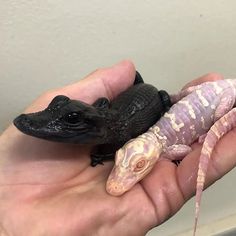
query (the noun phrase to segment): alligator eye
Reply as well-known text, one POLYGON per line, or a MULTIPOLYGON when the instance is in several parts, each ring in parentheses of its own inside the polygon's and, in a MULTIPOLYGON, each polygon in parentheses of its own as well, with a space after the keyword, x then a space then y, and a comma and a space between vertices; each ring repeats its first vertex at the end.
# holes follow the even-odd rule
POLYGON ((70 112, 72 113, 69 113, 64 116, 65 121, 69 123, 74 124, 79 123, 77 122, 81 121, 81 117, 79 113, 75 112, 70 112))
POLYGON ((139 172, 140 171, 144 169, 142 168, 144 168, 146 164, 146 160, 142 159, 143 160, 138 161, 135 166, 134 169, 135 172, 139 172))

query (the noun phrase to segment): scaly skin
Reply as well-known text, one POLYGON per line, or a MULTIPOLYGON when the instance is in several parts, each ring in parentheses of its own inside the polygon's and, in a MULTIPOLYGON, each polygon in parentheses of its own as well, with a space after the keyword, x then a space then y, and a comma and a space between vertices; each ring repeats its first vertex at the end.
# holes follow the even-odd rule
POLYGON ((55 96, 46 108, 38 112, 23 114, 14 119, 14 125, 22 132, 28 135, 39 138, 52 141, 70 143, 96 145, 95 149, 91 154, 91 165, 103 164, 103 161, 114 160, 114 155, 116 150, 129 140, 145 132, 168 110, 171 105, 169 94, 165 91, 159 91, 154 86, 144 83, 140 74, 136 71, 134 85, 121 93, 112 101, 104 97, 97 99, 92 105, 79 100, 71 99, 68 96, 62 95, 55 96))
POLYGON ((160 156, 174 160, 180 160, 192 150, 190 145, 198 139, 204 143, 200 158, 197 182, 195 223, 194 230, 195 235, 199 211, 200 201, 209 160, 212 152, 218 140, 235 126, 236 120, 231 114, 235 114, 235 110, 231 110, 236 102, 236 80, 221 80, 214 82, 208 82, 185 89, 178 94, 172 97, 173 102, 177 102, 160 120, 145 133, 132 140, 127 143, 117 152, 116 157, 115 165, 108 179, 106 188, 109 193, 113 195, 118 196, 127 191, 150 172, 160 156))
POLYGON ((196 230, 198 221, 200 206, 201 198, 204 186, 208 164, 212 156, 212 153, 216 145, 220 138, 221 138, 235 127, 236 127, 236 108, 234 108, 222 117, 211 127, 206 136, 201 152, 199 165, 197 178, 196 195, 195 217, 194 230, 194 235, 196 234, 196 230))

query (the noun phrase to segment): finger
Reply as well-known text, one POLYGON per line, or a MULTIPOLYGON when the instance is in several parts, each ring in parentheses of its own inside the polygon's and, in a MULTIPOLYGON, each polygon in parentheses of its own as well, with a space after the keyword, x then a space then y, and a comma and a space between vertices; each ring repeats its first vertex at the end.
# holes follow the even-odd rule
POLYGON ((126 60, 119 63, 111 67, 103 69, 99 69, 94 72, 90 74, 85 78, 78 82, 74 84, 65 87, 60 90, 64 92, 69 96, 75 99, 80 99, 87 102, 92 102, 96 99, 103 96, 111 100, 115 98, 118 94, 125 90, 131 85, 133 84, 135 76, 135 67, 131 61, 126 60), (80 93, 78 95, 78 89, 80 93))
POLYGON ((168 160, 163 159, 156 164, 152 170, 141 182, 143 188, 147 194, 154 206, 156 210, 157 226, 163 222, 170 217, 179 210, 184 203, 184 199, 176 177, 176 170, 177 168, 175 164, 168 160))
POLYGON ((183 90, 189 87, 198 85, 204 82, 211 81, 221 80, 224 79, 222 75, 215 73, 210 73, 205 75, 204 75, 194 80, 193 80, 185 85, 182 89, 183 90))
MULTIPOLYGON (((151 173, 142 180, 143 187, 156 208, 157 222, 160 224, 180 209, 186 201, 194 195, 196 191, 196 183, 199 161, 202 145, 195 143, 193 151, 183 159, 177 169, 175 165, 168 160, 159 161, 154 167, 151 173)), ((236 166, 236 148, 234 144, 236 139, 236 129, 227 134, 218 144, 213 151, 211 162, 210 160, 206 178, 205 189, 219 179, 236 166)))
POLYGON ((35 101, 27 110, 27 112, 33 112, 45 108, 48 104, 55 96, 60 95, 64 95, 69 97, 72 99, 81 100, 85 102, 90 103, 94 102, 97 98, 102 97, 106 97, 111 100, 115 97, 120 93, 125 90, 132 85, 135 77, 135 68, 132 62, 125 60, 111 67, 97 70, 78 82, 66 86, 62 88, 56 89, 48 92, 44 94, 35 101))

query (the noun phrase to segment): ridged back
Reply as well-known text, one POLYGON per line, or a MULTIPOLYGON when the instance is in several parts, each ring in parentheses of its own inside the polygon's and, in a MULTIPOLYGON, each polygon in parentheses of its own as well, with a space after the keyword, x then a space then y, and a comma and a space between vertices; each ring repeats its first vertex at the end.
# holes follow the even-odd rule
POLYGON ((158 120, 165 111, 165 108, 157 89, 153 85, 145 84, 141 83, 133 86, 118 96, 115 100, 111 105, 111 109, 114 109, 118 111, 120 115, 119 118, 119 122, 123 123, 127 122, 127 131, 132 136, 130 137, 135 137, 140 134, 144 132, 158 120))

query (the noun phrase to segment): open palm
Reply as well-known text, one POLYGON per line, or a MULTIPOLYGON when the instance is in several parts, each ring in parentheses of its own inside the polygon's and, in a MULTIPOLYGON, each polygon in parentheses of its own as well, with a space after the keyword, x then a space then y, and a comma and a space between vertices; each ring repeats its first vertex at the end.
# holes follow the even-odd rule
MULTIPOLYGON (((94 168, 90 166, 90 147, 71 144, 53 143, 24 135, 11 125, 0 137, 0 235, 30 236, 34 235, 57 236, 119 235, 136 236, 143 235, 152 228, 160 224, 178 211, 181 207, 194 193, 200 146, 194 143, 194 151, 184 159, 178 167, 170 161, 164 160, 160 161, 146 178, 121 197, 110 196, 105 190, 105 184, 112 167, 113 163, 109 161, 103 165, 99 165, 94 168)), ((91 103, 101 96, 105 96, 111 99, 132 85, 135 75, 135 69, 132 63, 125 61, 113 67, 96 71, 78 83, 48 92, 36 100, 26 111, 31 112, 41 110, 58 94, 63 94, 72 98, 91 103)), ((236 139, 235 133, 231 132, 218 146, 208 174, 207 184, 210 184, 234 167, 236 148, 232 149, 228 155, 227 161, 217 157, 223 155, 224 145, 229 151, 230 140, 236 139)), ((220 79, 219 75, 210 75, 197 80, 197 84, 205 80, 220 79)))

